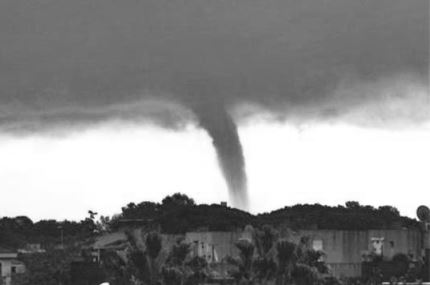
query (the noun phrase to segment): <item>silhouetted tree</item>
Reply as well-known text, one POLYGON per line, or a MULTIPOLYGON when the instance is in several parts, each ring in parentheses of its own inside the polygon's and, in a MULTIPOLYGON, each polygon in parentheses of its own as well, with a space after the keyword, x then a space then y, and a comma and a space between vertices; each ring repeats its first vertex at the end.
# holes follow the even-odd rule
POLYGON ((180 206, 194 206, 195 204, 194 200, 188 197, 187 195, 179 193, 178 193, 173 194, 173 195, 165 197, 162 201, 162 207, 166 208, 170 208, 180 206))

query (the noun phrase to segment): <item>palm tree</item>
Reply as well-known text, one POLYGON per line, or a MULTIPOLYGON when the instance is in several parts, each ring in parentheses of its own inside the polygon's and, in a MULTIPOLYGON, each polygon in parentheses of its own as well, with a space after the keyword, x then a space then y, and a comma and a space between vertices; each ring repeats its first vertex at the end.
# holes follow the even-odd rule
POLYGON ((189 270, 189 273, 187 277, 186 276, 185 284, 190 285, 196 285, 204 283, 207 279, 209 275, 208 269, 208 263, 205 258, 197 256, 195 256, 185 264, 189 270))
POLYGON ((294 266, 297 260, 297 249, 296 245, 292 242, 283 239, 278 241, 276 246, 277 252, 278 269, 277 276, 276 285, 282 285, 287 284, 293 280, 291 274, 294 268, 294 266))
POLYGON ((300 285, 310 285, 317 284, 322 273, 327 273, 327 267, 321 264, 320 259, 324 254, 323 252, 314 250, 309 247, 309 238, 303 237, 298 244, 285 240, 281 240, 277 242, 278 262, 278 274, 277 285, 293 284, 300 285))
MULTIPOLYGON (((236 266, 237 270, 231 273, 239 284, 274 284, 270 282, 275 279, 275 285, 308 285, 323 284, 324 279, 322 274, 328 273, 327 267, 320 259, 325 254, 321 251, 317 251, 310 248, 309 238, 303 237, 298 244, 285 239, 278 239, 279 235, 274 229, 268 226, 264 226, 261 230, 254 231, 253 239, 256 245, 248 239, 241 239, 235 244, 239 251, 239 258, 229 258, 227 261, 231 264, 236 266)), ((326 284, 337 284, 332 282, 326 284)))
POLYGON ((305 264, 297 263, 294 267, 293 271, 291 272, 291 276, 294 281, 295 285, 314 285, 319 280, 318 275, 316 268, 310 266, 305 264))
POLYGON ((178 266, 183 266, 186 258, 190 252, 191 248, 190 244, 186 243, 182 238, 178 238, 180 239, 177 239, 175 244, 173 245, 167 261, 168 264, 178 266))
POLYGON ((230 257, 227 260, 230 264, 236 266, 237 270, 231 273, 239 284, 252 284, 254 279, 253 272, 253 261, 255 246, 250 240, 246 239, 241 239, 235 244, 239 252, 238 258, 234 258, 230 257))
POLYGON ((277 266, 274 259, 276 253, 275 244, 278 237, 278 233, 272 226, 264 225, 261 230, 256 229, 255 231, 254 240, 256 247, 258 255, 254 260, 253 264, 253 268, 255 272, 255 277, 259 284, 266 284, 276 276, 277 266))
POLYGON ((127 233, 129 243, 128 256, 132 273, 132 274, 136 279, 145 284, 155 284, 158 280, 159 271, 159 267, 157 264, 157 259, 161 250, 162 246, 161 238, 159 234, 155 232, 149 232, 144 239, 145 243, 145 251, 139 246, 135 237, 131 233, 127 233))
POLYGON ((129 284, 130 278, 129 273, 128 275, 126 263, 115 251, 104 251, 101 255, 101 266, 103 270, 105 275, 110 283, 115 284, 122 285, 129 284))
POLYGON ((179 285, 183 283, 183 272, 178 268, 174 266, 166 266, 162 268, 161 272, 162 278, 164 282, 165 285, 179 285))
POLYGON ((305 264, 311 267, 313 267, 317 269, 318 273, 319 273, 323 274, 328 273, 329 270, 326 264, 322 261, 322 257, 325 257, 325 253, 324 252, 319 250, 315 250, 311 248, 308 248, 303 251, 302 252, 298 262, 302 264, 305 264))
POLYGON ((156 232, 151 232, 147 234, 145 241, 147 255, 149 259, 150 273, 150 277, 151 279, 150 284, 155 284, 155 283, 158 278, 159 269, 156 263, 156 260, 161 250, 162 246, 161 236, 156 232))
POLYGON ((184 283, 187 278, 193 274, 190 268, 186 266, 185 261, 190 252, 191 247, 189 243, 184 242, 183 238, 178 238, 176 242, 172 247, 165 264, 162 269, 162 279, 166 285, 173 284, 177 285, 184 283))
POLYGON ((274 247, 275 242, 278 238, 278 232, 272 227, 268 225, 264 225, 261 230, 255 230, 254 240, 255 242, 257 251, 260 256, 267 256, 274 247))

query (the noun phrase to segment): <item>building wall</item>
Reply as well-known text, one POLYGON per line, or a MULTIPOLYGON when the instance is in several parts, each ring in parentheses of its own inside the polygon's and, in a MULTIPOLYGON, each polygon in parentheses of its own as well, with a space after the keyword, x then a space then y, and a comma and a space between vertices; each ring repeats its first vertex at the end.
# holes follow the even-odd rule
POLYGON ((12 285, 12 275, 25 273, 25 266, 22 262, 18 261, 15 259, 4 259, 0 258, 0 270, 1 268, 0 277, 0 284, 3 285, 12 285))
POLYGON ((383 255, 384 259, 390 259, 397 253, 411 254, 415 258, 419 258, 421 254, 422 243, 420 231, 410 230, 379 230, 357 231, 320 230, 302 230, 297 232, 297 236, 309 236, 312 240, 322 240, 323 244, 323 251, 327 254, 326 261, 330 263, 361 263, 364 252, 372 252, 371 238, 384 238, 383 249, 383 255))
MULTIPOLYGON (((390 260, 396 253, 410 254, 415 258, 420 258, 422 245, 421 234, 418 230, 379 230, 357 231, 327 230, 302 230, 294 232, 290 231, 285 237, 296 242, 303 236, 309 237, 312 246, 314 240, 322 241, 322 250, 326 253, 325 260, 330 267, 335 276, 347 276, 349 277, 361 275, 361 263, 363 260, 363 254, 372 251, 372 247, 371 238, 384 238, 383 253, 384 259, 390 260)), ((241 232, 191 232, 186 234, 185 240, 190 243, 205 244, 206 252, 202 253, 207 256, 211 254, 213 245, 217 260, 220 261, 228 255, 235 257, 238 253, 234 243, 239 239, 245 235, 241 232)), ((201 250, 198 254, 202 254, 201 250)))
POLYGON ((2 283, 0 283, 0 284, 9 285, 11 284, 11 277, 12 273, 11 272, 12 264, 12 260, 10 259, 2 259, 4 260, 0 260, 1 266, 1 273, 2 283))
POLYGON ((208 260, 220 261, 227 256, 238 256, 238 251, 235 245, 236 242, 241 238, 242 234, 241 232, 190 232, 185 234, 185 238, 186 242, 191 243, 195 245, 196 254, 207 257, 208 260), (212 256, 214 252, 215 256, 212 256))
POLYGON ((421 234, 418 230, 379 230, 357 231, 321 230, 302 230, 295 233, 296 236, 308 236, 311 240, 311 245, 314 240, 322 240, 322 250, 326 253, 325 260, 327 264, 331 267, 332 271, 335 276, 361 276, 361 263, 363 260, 363 254, 371 252, 373 249, 371 241, 372 238, 384 238, 382 253, 383 258, 390 261, 394 255, 399 253, 408 254, 419 260, 421 256, 422 243, 421 234))

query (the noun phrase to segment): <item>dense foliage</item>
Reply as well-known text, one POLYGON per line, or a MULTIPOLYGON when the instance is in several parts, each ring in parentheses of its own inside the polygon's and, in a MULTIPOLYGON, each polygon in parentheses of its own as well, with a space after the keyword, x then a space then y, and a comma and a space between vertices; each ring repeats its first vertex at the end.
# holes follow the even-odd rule
POLYGON ((310 248, 305 238, 298 243, 294 243, 284 239, 280 239, 276 230, 269 226, 265 226, 261 229, 255 229, 248 226, 253 235, 248 239, 239 239, 236 243, 239 253, 237 257, 229 257, 224 260, 224 264, 229 270, 222 274, 216 269, 211 267, 204 258, 191 254, 191 245, 179 239, 170 249, 166 259, 160 255, 161 243, 161 236, 151 231, 141 238, 145 241, 145 248, 140 248, 130 235, 129 237, 128 258, 124 260, 123 271, 118 275, 109 277, 109 283, 116 285, 151 285, 155 284, 170 285, 189 285, 208 284, 216 280, 230 280, 231 284, 249 285, 268 284, 288 285, 292 284, 301 285, 332 285, 341 284, 334 277, 329 274, 327 265, 320 259, 324 254, 310 248), (128 276, 124 280, 123 276, 128 276))
POLYGON ((317 204, 311 205, 307 204, 288 207, 268 213, 262 214, 258 216, 259 220, 266 224, 279 225, 284 224, 294 229, 302 229, 315 227, 319 229, 356 230, 405 228, 418 228, 419 224, 417 220, 402 216, 397 209, 391 206, 383 206, 376 208, 366 205, 361 205, 357 202, 350 201, 343 206, 339 205, 334 207, 317 204))
POLYGON ((70 284, 70 263, 80 257, 80 252, 79 247, 70 248, 51 250, 43 253, 25 254, 19 256, 19 259, 25 263, 26 271, 24 275, 16 275, 19 279, 14 282, 14 284, 29 285, 47 285, 70 284))
POLYGON ((193 200, 182 194, 177 193, 164 199, 162 203, 144 202, 137 204, 131 203, 122 208, 122 212, 116 219, 148 219, 160 225, 163 232, 170 233, 180 233, 201 228, 213 231, 226 231, 241 228, 248 224, 259 226, 266 224, 277 226, 284 225, 290 228, 297 229, 317 228, 322 229, 355 230, 399 228, 418 228, 419 224, 416 220, 401 216, 396 208, 389 206, 374 207, 361 205, 357 202, 347 202, 344 207, 340 205, 334 207, 317 204, 312 205, 306 204, 287 207, 268 213, 253 215, 237 209, 219 205, 196 205, 193 200))
POLYGON ((122 208, 122 213, 114 218, 111 223, 113 228, 117 227, 120 220, 125 219, 144 219, 160 225, 162 232, 175 234, 200 229, 204 229, 212 231, 223 231, 234 230, 238 228, 242 228, 248 224, 253 224, 256 217, 244 211, 215 204, 211 205, 196 205, 193 200, 182 194, 177 193, 164 199, 163 198, 162 203, 147 202, 147 201, 137 204, 131 203, 122 208))
POLYGON ((115 230, 123 220, 144 220, 160 226, 162 233, 183 233, 189 231, 205 229, 211 231, 229 231, 238 229, 250 224, 256 226, 267 224, 277 227, 284 226, 294 229, 318 228, 323 229, 354 230, 379 229, 406 227, 410 228, 419 227, 419 223, 413 219, 401 216, 396 208, 389 206, 384 206, 377 208, 361 205, 357 202, 347 202, 345 206, 325 206, 317 204, 311 205, 297 205, 262 214, 255 215, 233 208, 217 204, 207 205, 203 204, 197 205, 194 200, 183 194, 177 193, 163 199, 161 203, 144 201, 138 204, 130 203, 122 209, 121 213, 110 218, 101 216, 97 222, 95 219, 96 213, 89 211, 89 217, 79 222, 69 221, 42 220, 35 223, 27 217, 22 216, 13 218, 3 217, 0 221, 0 247, 15 248, 23 247, 28 243, 39 243, 45 248, 60 244, 61 231, 65 244, 86 239, 99 232, 110 229, 115 230))
POLYGON ((4 217, 0 219, 0 247, 8 248, 12 249, 23 248, 30 243, 39 243, 44 249, 52 248, 61 244, 62 238, 64 244, 70 244, 75 242, 84 240, 96 233, 97 225, 94 219, 88 218, 79 222, 69 221, 43 220, 34 223, 32 220, 24 216, 20 216, 14 218, 4 217))

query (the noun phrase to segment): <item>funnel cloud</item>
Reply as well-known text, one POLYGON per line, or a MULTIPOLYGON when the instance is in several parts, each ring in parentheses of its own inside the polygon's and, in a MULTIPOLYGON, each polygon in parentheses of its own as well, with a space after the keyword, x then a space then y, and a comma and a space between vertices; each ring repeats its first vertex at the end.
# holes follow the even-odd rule
POLYGON ((249 210, 247 187, 247 181, 245 169, 245 161, 242 146, 240 141, 236 124, 231 117, 226 111, 222 105, 212 105, 194 109, 199 125, 206 130, 211 138, 218 157, 220 167, 227 184, 230 194, 230 198, 234 206, 245 210, 249 210))

